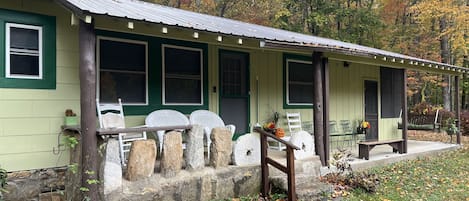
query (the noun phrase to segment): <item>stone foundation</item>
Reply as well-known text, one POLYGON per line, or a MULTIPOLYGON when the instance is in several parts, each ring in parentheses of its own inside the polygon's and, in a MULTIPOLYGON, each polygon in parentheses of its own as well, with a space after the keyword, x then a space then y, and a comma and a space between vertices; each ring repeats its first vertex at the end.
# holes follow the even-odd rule
POLYGON ((8 173, 7 184, 6 189, 8 192, 3 194, 4 200, 13 201, 22 201, 26 200, 31 201, 55 200, 59 201, 61 200, 65 200, 64 193, 65 195, 65 187, 67 176, 67 167, 60 167, 58 168, 42 169, 36 170, 20 171, 8 173))
POLYGON ((133 200, 137 201, 146 200, 198 200, 202 201, 207 200, 218 200, 251 195, 256 195, 260 193, 261 172, 260 165, 254 166, 230 166, 217 169, 210 167, 206 167, 196 171, 191 171, 183 170, 175 176, 170 178, 163 177, 162 174, 156 174, 147 179, 131 182, 123 179, 122 192, 114 192, 106 196, 106 200, 116 201, 119 200, 133 200))

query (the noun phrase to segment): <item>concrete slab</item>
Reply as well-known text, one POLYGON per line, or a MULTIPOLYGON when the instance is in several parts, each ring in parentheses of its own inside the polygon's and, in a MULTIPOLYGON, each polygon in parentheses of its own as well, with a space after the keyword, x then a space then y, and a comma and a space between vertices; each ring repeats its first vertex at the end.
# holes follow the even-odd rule
POLYGON ((460 145, 438 142, 422 141, 408 140, 408 153, 404 154, 394 153, 392 151, 392 147, 388 145, 379 145, 373 148, 370 153, 370 160, 358 159, 358 147, 351 150, 354 158, 351 164, 353 170, 360 170, 368 168, 377 166, 381 166, 400 161, 405 160, 409 160, 414 159, 420 157, 434 155, 446 151, 458 149, 460 145))

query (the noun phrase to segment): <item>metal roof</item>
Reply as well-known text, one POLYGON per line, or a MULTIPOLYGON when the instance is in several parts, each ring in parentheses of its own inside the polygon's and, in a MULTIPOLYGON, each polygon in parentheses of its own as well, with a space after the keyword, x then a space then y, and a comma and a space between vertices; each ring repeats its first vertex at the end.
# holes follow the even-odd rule
POLYGON ((104 15, 114 17, 168 25, 222 34, 259 39, 271 44, 326 49, 332 51, 347 51, 362 55, 389 57, 389 59, 402 59, 416 62, 449 67, 453 70, 460 69, 465 73, 467 69, 456 66, 409 56, 392 52, 341 41, 298 33, 244 22, 179 9, 146 2, 137 0, 59 0, 57 1, 76 13, 83 15, 89 14, 104 15))

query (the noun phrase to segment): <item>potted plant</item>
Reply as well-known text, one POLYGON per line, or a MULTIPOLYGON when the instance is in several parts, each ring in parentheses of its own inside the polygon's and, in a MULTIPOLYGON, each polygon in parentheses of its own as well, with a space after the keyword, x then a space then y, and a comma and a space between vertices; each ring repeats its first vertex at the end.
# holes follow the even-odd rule
POLYGON ((371 128, 371 127, 370 123, 364 120, 360 121, 359 122, 359 126, 357 128, 357 134, 366 134, 366 130, 370 128, 371 128))
POLYGON ((73 109, 67 109, 65 112, 64 125, 67 126, 77 126, 78 124, 78 119, 76 115, 72 110, 73 109))

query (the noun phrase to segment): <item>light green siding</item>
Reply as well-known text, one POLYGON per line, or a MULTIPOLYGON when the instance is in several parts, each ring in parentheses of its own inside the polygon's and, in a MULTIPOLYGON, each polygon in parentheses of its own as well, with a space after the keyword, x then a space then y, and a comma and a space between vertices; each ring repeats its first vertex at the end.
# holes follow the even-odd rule
POLYGON ((79 90, 78 67, 78 27, 70 26, 70 13, 51 1, 44 1, 28 1, 28 3, 21 1, 0 1, 0 7, 3 8, 52 16, 56 16, 56 70, 57 74, 56 79, 56 89, 51 90, 33 89, 0 88, 0 166, 10 171, 43 168, 61 166, 67 165, 69 160, 69 154, 67 150, 57 155, 53 153, 53 148, 57 147, 58 137, 63 120, 64 111, 69 108, 79 113, 79 90))
MULTIPOLYGON (((80 94, 78 70, 79 59, 78 26, 72 26, 70 20, 72 14, 51 1, 39 0, 26 2, 20 1, 0 1, 0 7, 15 10, 56 16, 56 89, 52 90, 0 88, 0 166, 10 171, 43 168, 67 165, 69 156, 68 151, 62 152, 58 155, 53 154, 53 148, 57 146, 57 140, 63 120, 65 109, 73 109, 76 113, 80 113, 79 102, 80 94)), ((144 36, 152 41, 156 38, 167 38, 177 40, 183 45, 188 41, 207 44, 207 76, 206 88, 208 93, 204 100, 208 101, 208 109, 214 112, 219 113, 219 50, 232 50, 249 53, 250 97, 250 122, 251 126, 257 123, 263 124, 273 117, 274 112, 280 112, 279 126, 287 129, 285 118, 285 112, 301 112, 302 122, 311 122, 313 118, 313 112, 312 108, 296 109, 284 109, 284 52, 265 49, 259 47, 259 40, 245 39, 242 45, 237 44, 237 37, 224 36, 222 42, 217 42, 215 33, 199 33, 199 39, 192 38, 192 30, 180 28, 168 27, 168 34, 161 33, 162 25, 139 22, 134 23, 134 29, 127 29, 127 21, 120 19, 111 19, 105 16, 100 16, 95 19, 95 29, 110 31, 122 32, 144 36), (216 92, 212 91, 213 87, 217 88, 216 92)), ((330 120, 350 120, 354 123, 364 117, 364 80, 375 80, 379 83, 379 65, 371 64, 384 62, 371 59, 357 59, 353 57, 330 54, 324 54, 333 58, 329 59, 330 79, 330 120), (350 61, 350 67, 344 68, 342 60, 350 61)), ((397 119, 379 119, 379 139, 401 138, 400 133, 397 129, 397 119)), ((135 126, 144 124, 145 113, 133 116, 126 115, 126 126, 135 126)), ((311 53, 296 53, 291 52, 287 54, 310 56, 311 53)), ((149 91, 150 96, 154 95, 160 91, 149 91)), ((155 77, 151 78, 160 81, 161 77, 155 77)), ((161 55, 148 55, 155 58, 161 55)), ((130 111, 128 106, 123 112, 130 111)))

